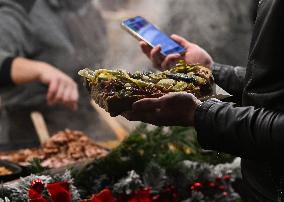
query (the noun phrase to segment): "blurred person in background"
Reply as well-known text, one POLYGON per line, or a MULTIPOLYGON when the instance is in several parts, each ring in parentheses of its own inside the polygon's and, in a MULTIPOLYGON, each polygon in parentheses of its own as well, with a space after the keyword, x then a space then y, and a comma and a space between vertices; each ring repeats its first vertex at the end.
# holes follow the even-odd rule
POLYGON ((94 6, 91 0, 0 0, 0 67, 1 71, 12 73, 12 80, 4 81, 12 84, 25 83, 32 80, 36 80, 36 82, 14 86, 8 90, 0 89, 1 102, 0 135, 0 149, 4 150, 38 146, 38 140, 29 115, 33 111, 40 111, 46 120, 50 134, 66 128, 79 130, 92 135, 99 135, 99 130, 107 133, 107 129, 102 126, 97 115, 91 106, 88 94, 82 85, 76 85, 80 81, 77 73, 80 68, 102 63, 106 46, 106 31, 103 20, 99 12, 94 6), (59 105, 53 105, 60 102, 66 103, 69 108, 59 105), (79 92, 79 99, 77 93, 77 87, 79 92), (38 72, 45 72, 44 75, 38 72))
POLYGON ((9 57, 3 60, 0 71, 0 86, 1 90, 8 90, 17 85, 40 81, 43 84, 48 86, 47 95, 46 97, 47 101, 50 105, 57 104, 62 104, 71 109, 72 110, 77 110, 78 93, 77 84, 68 76, 59 70, 46 63, 38 61, 31 61, 31 60, 19 57, 17 58, 11 58, 9 57), (65 87, 64 94, 60 92, 61 86, 65 87))
POLYGON ((171 64, 182 58, 189 64, 199 63, 211 69, 216 83, 236 97, 242 97, 242 104, 237 105, 233 103, 223 102, 216 99, 212 99, 202 102, 191 94, 181 93, 174 93, 158 98, 143 99, 133 104, 133 111, 124 115, 130 120, 138 120, 157 125, 171 125, 192 126, 196 127, 198 140, 204 149, 216 150, 242 157, 242 175, 250 198, 246 201, 284 201, 284 168, 281 160, 284 155, 283 147, 284 143, 284 75, 282 58, 284 54, 283 50, 284 22, 284 0, 263 0, 259 2, 258 12, 251 44, 247 68, 241 67, 236 67, 214 63, 211 57, 205 50, 181 37, 176 35, 171 37, 187 49, 185 55, 173 54, 163 59, 160 55, 160 46, 151 49, 146 43, 141 42, 142 51, 152 60, 154 66, 163 70, 169 68, 171 64))

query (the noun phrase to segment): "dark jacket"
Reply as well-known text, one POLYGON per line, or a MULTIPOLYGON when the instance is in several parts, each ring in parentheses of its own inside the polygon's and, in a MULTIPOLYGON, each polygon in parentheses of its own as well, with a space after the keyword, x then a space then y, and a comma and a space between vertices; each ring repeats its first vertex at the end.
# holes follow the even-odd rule
POLYGON ((283 190, 284 176, 284 164, 282 162, 284 155, 284 67, 283 59, 284 55, 283 47, 284 29, 283 15, 284 13, 284 0, 262 0, 259 5, 255 28, 252 39, 247 68, 226 66, 215 64, 213 68, 213 73, 217 84, 218 84, 226 90, 237 97, 242 97, 242 106, 238 106, 233 103, 228 103, 215 100, 210 100, 205 102, 197 109, 195 117, 198 139, 201 145, 206 149, 216 150, 233 154, 242 157, 242 168, 243 178, 247 186, 254 197, 253 201, 277 201, 283 190))

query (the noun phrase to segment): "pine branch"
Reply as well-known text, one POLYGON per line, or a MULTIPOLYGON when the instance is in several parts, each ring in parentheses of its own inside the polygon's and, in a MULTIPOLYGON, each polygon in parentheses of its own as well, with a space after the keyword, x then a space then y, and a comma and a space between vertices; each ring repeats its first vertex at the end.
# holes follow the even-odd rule
POLYGON ((76 185, 81 190, 86 190, 82 194, 83 197, 87 197, 93 193, 99 192, 106 187, 110 187, 124 176, 126 176, 128 171, 133 170, 142 176, 146 168, 150 162, 154 162, 166 170, 171 168, 179 162, 186 160, 192 160, 200 162, 207 162, 215 164, 220 162, 229 161, 234 158, 227 156, 222 157, 215 152, 210 152, 204 153, 198 144, 196 137, 196 133, 193 128, 177 127, 158 127, 150 129, 146 124, 140 124, 132 133, 132 134, 107 156, 88 165, 74 175, 76 185))

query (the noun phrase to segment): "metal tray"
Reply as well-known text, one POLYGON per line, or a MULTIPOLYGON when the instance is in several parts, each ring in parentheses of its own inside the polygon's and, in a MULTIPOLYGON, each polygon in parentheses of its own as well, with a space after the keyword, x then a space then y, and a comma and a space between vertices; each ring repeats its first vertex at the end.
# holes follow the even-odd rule
POLYGON ((9 161, 4 160, 0 160, 0 167, 5 167, 13 172, 12 173, 12 174, 0 176, 0 182, 5 182, 10 181, 16 179, 20 177, 23 171, 23 169, 18 165, 9 161))

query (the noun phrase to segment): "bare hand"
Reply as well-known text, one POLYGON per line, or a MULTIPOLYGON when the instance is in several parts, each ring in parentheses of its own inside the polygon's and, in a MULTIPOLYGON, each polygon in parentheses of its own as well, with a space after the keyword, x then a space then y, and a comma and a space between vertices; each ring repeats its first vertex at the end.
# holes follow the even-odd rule
POLYGON ((76 110, 77 108, 77 104, 79 96, 77 84, 68 76, 59 70, 52 66, 46 63, 40 63, 40 65, 39 80, 44 84, 48 85, 48 87, 47 100, 49 105, 59 104, 63 104, 68 107, 72 110, 76 110))
POLYGON ((185 53, 184 55, 176 54, 171 54, 166 57, 163 57, 160 52, 161 51, 161 47, 159 46, 152 48, 146 43, 143 41, 140 42, 140 46, 143 52, 152 62, 154 66, 155 67, 161 70, 165 70, 170 68, 173 64, 177 63, 177 61, 181 59, 185 60, 187 64, 200 64, 206 67, 211 68, 213 61, 210 55, 203 49, 197 45, 188 41, 182 37, 181 37, 177 35, 172 35, 171 38, 185 48, 185 53))
POLYGON ((170 93, 166 95, 159 98, 149 98, 143 99, 138 101, 133 104, 133 108, 131 112, 126 112, 123 116, 131 121, 140 121, 148 123, 159 126, 192 126, 194 123, 194 117, 195 111, 198 105, 202 103, 194 95, 187 93, 170 93))

